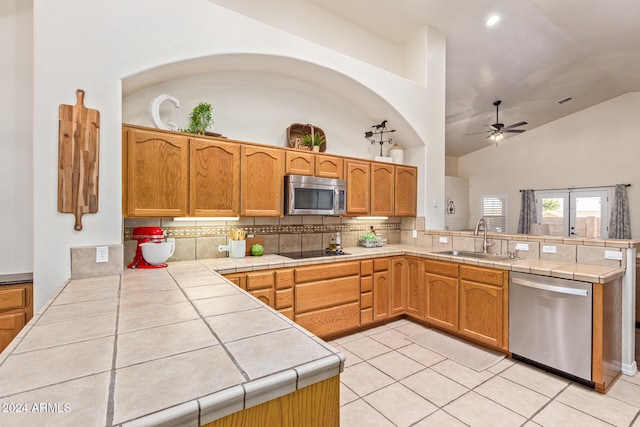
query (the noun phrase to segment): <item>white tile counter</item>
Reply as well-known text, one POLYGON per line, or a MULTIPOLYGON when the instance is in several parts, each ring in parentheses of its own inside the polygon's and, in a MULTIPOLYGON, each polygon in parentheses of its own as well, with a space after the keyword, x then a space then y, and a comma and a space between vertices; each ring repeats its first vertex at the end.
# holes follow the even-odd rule
POLYGON ((122 275, 76 280, 65 283, 60 290, 23 330, 0 357, 0 426, 58 425, 63 426, 155 425, 178 420, 186 425, 197 426, 289 393, 340 373, 343 368, 344 357, 330 346, 228 282, 217 273, 197 262, 181 262, 164 269, 128 270, 122 275))
POLYGON ((239 259, 224 258, 170 263, 169 268, 128 270, 121 275, 75 280, 65 283, 0 356, 0 425, 96 425, 161 425, 169 420, 197 426, 284 395, 340 373, 344 364, 344 357, 330 346, 226 280, 220 274, 397 255, 410 255, 603 283, 624 274, 625 269, 528 259, 520 259, 496 262, 434 254, 432 247, 390 245, 379 248, 347 248, 348 255, 298 260, 272 255, 239 259))

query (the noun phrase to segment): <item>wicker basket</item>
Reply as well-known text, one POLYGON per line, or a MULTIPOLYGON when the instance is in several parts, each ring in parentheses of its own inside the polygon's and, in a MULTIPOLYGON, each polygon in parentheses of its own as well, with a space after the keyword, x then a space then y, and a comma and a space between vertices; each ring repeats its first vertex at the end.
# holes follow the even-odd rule
POLYGON ((319 152, 326 152, 326 136, 321 128, 308 124, 292 123, 287 129, 287 135, 289 147, 295 148, 297 149, 310 151, 312 148, 303 142, 304 135, 314 135, 317 133, 325 137, 325 141, 320 146, 319 152))

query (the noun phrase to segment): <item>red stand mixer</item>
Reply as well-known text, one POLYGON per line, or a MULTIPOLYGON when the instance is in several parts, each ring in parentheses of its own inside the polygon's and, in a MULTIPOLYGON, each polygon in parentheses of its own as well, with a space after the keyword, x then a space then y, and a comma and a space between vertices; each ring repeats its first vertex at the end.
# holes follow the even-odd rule
POLYGON ((137 227, 132 230, 132 238, 138 241, 135 255, 133 260, 127 267, 132 269, 139 268, 162 268, 167 266, 167 263, 162 264, 152 265, 145 260, 143 256, 141 244, 149 242, 156 243, 162 243, 164 240, 164 230, 160 227, 137 227))

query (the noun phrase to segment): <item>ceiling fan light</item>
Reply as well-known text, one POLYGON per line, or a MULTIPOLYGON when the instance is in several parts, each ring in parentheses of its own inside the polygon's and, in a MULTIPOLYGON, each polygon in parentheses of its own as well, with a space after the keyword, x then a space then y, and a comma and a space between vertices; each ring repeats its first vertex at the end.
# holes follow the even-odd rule
POLYGON ((486 22, 486 26, 490 27, 493 26, 499 22, 500 18, 498 15, 491 15, 486 22))

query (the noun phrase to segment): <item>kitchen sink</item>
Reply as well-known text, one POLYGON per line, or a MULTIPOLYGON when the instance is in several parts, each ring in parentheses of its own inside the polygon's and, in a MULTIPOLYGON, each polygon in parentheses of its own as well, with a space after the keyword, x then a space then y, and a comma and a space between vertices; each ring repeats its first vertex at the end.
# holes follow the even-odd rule
POLYGON ((506 255, 501 255, 488 253, 469 251, 449 250, 436 252, 434 253, 441 255, 445 255, 463 257, 473 258, 496 261, 511 260, 516 259, 506 255))

